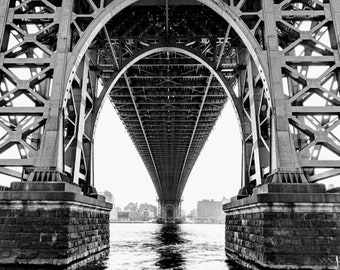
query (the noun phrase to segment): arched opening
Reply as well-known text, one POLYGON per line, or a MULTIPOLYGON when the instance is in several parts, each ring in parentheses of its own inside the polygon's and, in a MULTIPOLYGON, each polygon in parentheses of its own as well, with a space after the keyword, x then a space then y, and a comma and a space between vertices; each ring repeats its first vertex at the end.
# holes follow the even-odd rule
MULTIPOLYGON (((172 99, 172 106, 176 105, 178 110, 174 116, 169 113, 169 108, 156 110, 157 108, 153 108, 156 113, 164 114, 165 112, 167 117, 178 117, 179 112, 183 113, 185 118, 188 117, 193 118, 194 109, 199 113, 200 107, 197 103, 198 98, 200 99, 206 88, 205 81, 210 71, 216 75, 213 80, 208 98, 213 99, 205 105, 204 113, 209 112, 208 118, 212 118, 214 115, 216 119, 219 117, 220 113, 223 108, 226 95, 227 92, 231 98, 228 100, 236 100, 235 94, 231 88, 229 82, 224 79, 221 75, 218 79, 219 74, 201 58, 189 50, 179 46, 178 47, 174 46, 175 47, 153 48, 144 52, 131 60, 121 72, 110 78, 109 82, 101 93, 101 96, 104 101, 105 96, 109 94, 110 100, 113 104, 123 104, 118 102, 123 102, 121 98, 129 97, 128 90, 125 84, 123 76, 119 77, 121 73, 126 72, 127 76, 130 78, 132 87, 135 91, 143 92, 143 96, 136 94, 136 101, 139 105, 139 111, 144 114, 148 110, 142 107, 149 104, 144 104, 147 100, 153 98, 156 100, 156 96, 150 97, 156 90, 158 95, 162 95, 166 98, 165 102, 170 102, 172 99), (140 89, 137 84, 141 76, 143 80, 150 75, 143 75, 136 73, 136 65, 139 69, 143 64, 144 66, 151 65, 145 62, 157 59, 159 63, 165 57, 170 57, 168 65, 159 64, 160 72, 164 72, 165 67, 172 77, 180 76, 175 74, 177 66, 174 68, 172 63, 180 60, 191 61, 187 64, 189 67, 189 72, 192 64, 195 68, 199 67, 200 71, 199 74, 191 74, 189 78, 199 78, 198 84, 193 83, 186 87, 179 87, 175 85, 168 85, 165 87, 160 87, 153 91, 149 90, 150 93, 146 93, 140 89), (190 89, 190 92, 188 89, 196 87, 196 96, 190 89), (194 105, 187 101, 188 97, 190 99, 194 99, 194 105), (222 100, 214 102, 213 98, 220 97, 222 100), (191 113, 187 112, 191 105, 191 113), (137 98, 142 99, 142 103, 138 101, 137 98), (217 110, 212 107, 216 106, 217 110), (189 96, 193 94, 193 98, 189 96), (185 105, 181 105, 184 101, 185 105)), ((181 142, 185 140, 188 136, 187 143, 190 143, 190 136, 193 130, 187 130, 186 132, 173 126, 172 128, 169 126, 174 132, 179 134, 180 140, 181 142)), ((235 134, 239 134, 239 130, 237 122, 238 117, 235 117, 235 109, 230 101, 228 113, 233 115, 235 118, 233 132, 235 134)), ((122 119, 127 116, 132 117, 135 110, 134 107, 127 112, 127 108, 123 108, 122 111, 115 105, 118 113, 122 119)), ((158 122, 158 127, 155 125, 148 127, 148 123, 146 123, 145 131, 149 134, 151 132, 156 128, 162 128, 166 131, 166 127, 163 126, 162 123, 158 122)), ((178 148, 178 140, 174 139, 171 143, 175 145, 172 151, 176 152, 178 148)), ((170 164, 168 163, 164 164, 157 164, 161 172, 163 165, 163 169, 170 164)), ((169 187, 161 187, 167 190, 171 188, 171 184, 177 186, 178 184, 169 181, 169 187)), ((211 159, 219 159, 221 158, 217 155, 221 153, 216 153, 211 159)), ((158 181, 153 179, 157 191, 159 186, 158 181)), ((159 104, 161 107, 165 105, 164 101, 161 100, 159 104)), ((157 138, 163 141, 167 138, 165 136, 157 138)), ((103 180, 95 180, 98 182, 106 181, 105 179, 103 180)), ((240 181, 236 181, 238 186, 240 185, 240 181)), ((148 74, 155 70, 149 70, 148 74)), ((167 81, 164 80, 159 82, 163 83, 167 81)), ((165 155, 165 160, 169 157, 165 155)), ((223 181, 221 176, 219 181, 223 181)), ((125 127, 128 131, 129 126, 125 127)), ((158 194, 159 199, 162 195, 158 194)), ((154 134, 155 137, 160 135, 154 134)), ((208 121, 206 117, 204 121, 208 121)), ((103 128, 101 132, 105 132, 103 128)), ((237 162, 241 162, 239 158, 237 162)), ((150 103, 150 106, 155 104, 150 103)), ((157 116, 153 115, 154 119, 157 116)), ((189 212, 189 207, 186 211, 189 212)), ((157 77, 156 80, 160 79, 154 74, 157 77)), ((230 167, 230 169, 236 169, 234 168, 230 167)), ((181 172, 179 170, 178 176, 181 172)), ((118 178, 117 181, 121 181, 118 178)), ((165 181, 163 176, 163 181, 165 181)))
POLYGON ((171 205, 170 206, 166 206, 166 219, 169 220, 174 220, 175 216, 174 210, 175 211, 171 205))
MULTIPOLYGON (((227 82, 228 78, 228 69, 218 65, 214 67, 215 63, 211 64, 211 59, 215 57, 210 55, 211 49, 202 51, 193 44, 199 44, 198 47, 205 43, 204 38, 200 37, 201 41, 186 39, 181 36, 178 45, 178 39, 171 46, 162 45, 162 41, 158 40, 147 40, 143 37, 140 41, 124 36, 123 44, 118 40, 114 38, 115 33, 117 35, 121 29, 111 29, 128 13, 124 13, 127 9, 128 4, 125 10, 125 3, 117 6, 113 3, 109 13, 104 11, 96 20, 102 26, 105 24, 104 28, 99 29, 97 24, 93 24, 94 28, 90 28, 78 42, 73 51, 80 53, 78 55, 82 55, 86 48, 91 43, 87 40, 85 44, 83 42, 85 37, 95 39, 91 46, 96 46, 105 53, 110 53, 111 61, 107 62, 109 69, 112 69, 113 75, 104 74, 106 81, 103 91, 99 94, 94 111, 95 119, 98 116, 103 102, 111 90, 121 77, 126 75, 130 68, 140 60, 153 54, 162 53, 175 53, 187 55, 205 65, 214 78, 220 83, 228 95, 230 99, 238 116, 240 129, 241 131, 244 119, 239 119, 243 105, 240 96, 241 89, 234 90, 230 86, 230 82, 227 82), (121 45, 120 55, 115 55, 118 51, 115 50, 121 45), (198 55, 197 50, 201 53, 203 57, 198 55), (93 35, 97 33, 97 38, 93 35), (110 16, 111 21, 108 20, 110 16), (123 59, 118 60, 119 57, 123 59)), ((222 7, 208 1, 201 1, 206 5, 213 10, 211 13, 220 18, 220 23, 224 22, 226 31, 216 44, 216 55, 219 63, 223 57, 224 51, 229 38, 236 39, 236 44, 241 45, 245 49, 249 51, 248 58, 244 56, 243 64, 251 58, 249 55, 255 56, 255 49, 259 51, 257 38, 247 40, 245 33, 248 31, 244 24, 238 24, 234 22, 240 19, 233 15, 233 11, 227 6, 222 7), (214 13, 218 10, 223 10, 220 17, 214 13), (233 28, 240 29, 240 33, 237 33, 233 28)), ((242 185, 248 184, 249 180, 248 170, 255 174, 255 162, 255 154, 244 145, 244 151, 249 151, 246 155, 251 161, 243 162, 243 166, 246 167, 247 175, 242 175, 243 181, 242 185)), ((265 80, 257 82, 262 92, 266 94, 262 97, 264 104, 262 106, 266 111, 270 105, 270 101, 265 80)), ((183 182, 178 186, 176 197, 171 199, 180 199, 183 192, 188 175, 184 175, 184 164, 180 174, 179 181, 183 182)), ((160 181, 156 171, 153 181, 159 197, 162 197, 160 188, 158 188, 160 181)), ((255 57, 253 60, 259 70, 259 77, 264 77, 264 74, 259 64, 259 59, 255 57)), ((71 59, 70 63, 74 63, 73 70, 80 58, 75 59, 71 59)), ((258 172, 258 178, 258 183, 261 182, 261 178, 262 174, 258 172)), ((255 72, 251 71, 248 77, 255 76, 255 72)), ((248 100, 246 105, 251 109, 251 102, 248 100)), ((154 21, 149 21, 149 25, 158 24, 154 21)), ((221 33, 215 33, 215 38, 220 37, 221 33)), ((129 10, 128 14, 138 14, 133 11, 129 10)), ((158 17, 151 14, 149 17, 154 19, 158 17)), ((269 160, 266 160, 267 168, 269 165, 269 160)), ((170 27, 167 35, 171 35, 170 27)), ((187 160, 189 154, 187 154, 184 159, 187 160)), ((153 157, 151 157, 151 163, 154 163, 153 157)), ((127 88, 130 92, 130 99, 132 90, 127 88)), ((229 51, 228 58, 232 55, 229 51)), ((232 82, 237 84, 237 79, 232 82)), ((137 3, 143 5, 143 1, 137 3)), ((176 27, 176 23, 173 23, 173 27, 176 27)), ((136 118, 142 118, 138 114, 136 118)), ((199 4, 199 9, 203 9, 199 4)), ((104 55, 103 60, 107 60, 104 55)), ((235 72, 235 67, 231 70, 235 72)), ((142 128, 142 133, 146 132, 142 128)), ((127 78, 129 81, 134 79, 127 78)), ((152 152, 148 149, 149 154, 152 152)), ((208 12, 203 8, 204 12, 208 12)), ((208 41, 212 41, 211 37, 208 41)), ((132 102, 135 107, 137 105, 132 102)), ((141 123, 141 119, 137 120, 141 123)), ((142 137, 146 137, 144 133, 142 137)), ((176 32, 181 31, 177 29, 176 32)), ((149 147, 147 142, 147 149, 149 147)), ((267 152, 269 151, 263 147, 267 152)), ((94 123, 94 127, 97 125, 94 123)), ((245 137, 243 133, 242 137, 245 137)))

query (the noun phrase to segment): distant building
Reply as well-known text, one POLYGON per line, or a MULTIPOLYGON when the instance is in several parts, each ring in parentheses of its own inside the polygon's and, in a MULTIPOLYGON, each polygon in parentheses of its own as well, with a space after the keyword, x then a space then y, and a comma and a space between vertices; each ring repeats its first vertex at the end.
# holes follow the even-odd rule
POLYGON ((114 204, 114 198, 111 192, 107 190, 102 191, 98 192, 98 195, 104 196, 105 198, 105 200, 106 202, 114 204))
POLYGON ((129 212, 125 212, 119 211, 117 214, 117 220, 120 221, 130 221, 129 214, 129 212))
POLYGON ((188 218, 193 219, 191 220, 196 220, 197 218, 197 209, 192 209, 194 210, 191 210, 188 216, 188 218))
POLYGON ((129 212, 129 220, 132 221, 141 221, 142 219, 142 217, 140 213, 136 212, 129 212))
MULTIPOLYGON (((137 203, 133 203, 131 202, 126 206, 124 207, 124 211, 120 211, 122 210, 120 208, 118 212, 117 210, 117 221, 120 222, 125 222, 123 221, 132 222, 148 221, 152 219, 155 219, 157 211, 157 207, 153 205, 145 203, 140 205, 139 208, 137 203)), ((118 210, 118 206, 116 209, 118 210)))
POLYGON ((114 198, 113 194, 109 191, 107 190, 102 191, 104 192, 98 192, 98 195, 101 195, 105 197, 105 201, 109 203, 114 204, 114 198))
POLYGON ((105 201, 112 204, 113 206, 113 207, 110 213, 110 221, 111 221, 117 220, 117 213, 114 200, 114 196, 113 195, 110 191, 106 190, 103 192, 98 192, 98 195, 101 195, 105 197, 105 201))
POLYGON ((222 203, 221 201, 207 200, 202 200, 197 202, 197 219, 198 221, 207 222, 223 222, 224 218, 224 213, 222 209, 222 203))
POLYGON ((147 212, 152 213, 153 219, 157 214, 157 207, 153 205, 146 203, 144 203, 139 206, 139 212, 142 213, 146 211, 149 211, 147 212))
POLYGON ((127 206, 124 207, 124 211, 128 212, 137 213, 138 211, 138 205, 139 204, 130 202, 127 206))
POLYGON ((142 219, 141 214, 137 212, 136 212, 121 211, 117 213, 117 221, 122 222, 126 222, 141 221, 142 219))
POLYGON ((155 216, 154 212, 147 209, 144 210, 140 212, 140 213, 143 221, 147 221, 151 219, 154 219, 155 217, 155 216))

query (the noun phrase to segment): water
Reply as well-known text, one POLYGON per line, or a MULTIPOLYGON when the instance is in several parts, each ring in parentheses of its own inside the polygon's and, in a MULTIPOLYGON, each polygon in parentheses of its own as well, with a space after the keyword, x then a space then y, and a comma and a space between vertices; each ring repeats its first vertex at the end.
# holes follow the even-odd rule
POLYGON ((190 224, 172 225, 150 224, 141 223, 143 224, 110 224, 111 233, 110 240, 111 241, 109 257, 103 261, 88 265, 85 269, 89 269, 135 270, 171 269, 176 270, 205 270, 209 269, 218 270, 240 270, 243 268, 227 260, 224 251, 224 224, 190 224))

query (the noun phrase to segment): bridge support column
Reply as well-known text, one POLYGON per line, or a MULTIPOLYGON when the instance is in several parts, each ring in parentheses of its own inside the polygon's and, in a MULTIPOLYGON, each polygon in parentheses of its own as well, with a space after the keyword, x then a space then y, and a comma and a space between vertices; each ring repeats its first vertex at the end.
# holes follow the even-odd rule
POLYGON ((255 189, 252 196, 239 200, 233 200, 229 203, 224 205, 223 209, 226 214, 226 255, 243 263, 252 264, 253 266, 266 267, 273 269, 336 269, 336 255, 340 255, 340 193, 327 193, 324 185, 318 184, 266 184, 255 189))
POLYGON ((160 202, 160 215, 159 222, 162 223, 180 223, 182 222, 181 209, 181 203, 179 202, 160 202))
POLYGON ((112 205, 99 198, 92 198, 81 194, 79 187, 62 182, 46 183, 16 182, 11 184, 11 190, 0 192, 0 265, 10 265, 17 268, 23 265, 53 267, 70 265, 76 262, 82 264, 108 254, 109 248, 109 215, 112 205))

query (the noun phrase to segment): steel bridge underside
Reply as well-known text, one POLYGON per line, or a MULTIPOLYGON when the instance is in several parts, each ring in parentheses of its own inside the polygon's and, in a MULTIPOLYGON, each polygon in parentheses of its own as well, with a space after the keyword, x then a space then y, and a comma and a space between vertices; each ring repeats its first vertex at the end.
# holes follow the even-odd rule
POLYGON ((110 100, 114 105, 146 167, 156 187, 158 195, 168 201, 178 201, 180 197, 193 166, 201 151, 227 99, 224 90, 215 79, 212 79, 208 90, 207 83, 210 76, 209 71, 203 66, 192 59, 173 53, 161 53, 144 59, 130 68, 126 75, 127 79, 121 78, 110 93, 110 100))
POLYGON ((227 71, 230 84, 235 81, 232 70, 236 67, 236 62, 231 60, 231 56, 235 51, 230 49, 226 55, 222 50, 226 49, 225 31, 228 27, 225 21, 214 13, 201 5, 178 5, 159 6, 146 4, 132 6, 123 11, 115 17, 106 25, 94 44, 94 48, 100 51, 100 60, 101 78, 104 85, 112 77, 116 67, 130 60, 131 54, 138 46, 165 48, 141 59, 130 67, 119 79, 109 94, 109 98, 128 132, 152 179, 160 201, 172 203, 179 203, 186 183, 195 163, 227 100, 227 94, 225 90, 208 68, 198 61, 182 53, 169 50, 170 46, 181 46, 190 49, 195 46, 194 51, 205 57, 207 61, 215 64, 223 58, 223 68, 227 71), (202 15, 206 19, 205 24, 199 21, 202 15))
POLYGON ((150 174, 160 200, 165 203, 178 203, 192 168, 228 98, 234 107, 240 127, 242 147, 241 186, 246 192, 252 186, 267 183, 313 183, 333 178, 340 174, 339 66, 340 22, 340 2, 336 0, 267 0, 196 0, 139 0, 3 0, 0 12, 0 31, 1 37, 0 68, 0 173, 24 181, 50 182, 63 181, 79 185, 85 194, 94 187, 94 135, 98 117, 105 98, 109 97, 128 131, 150 174))

